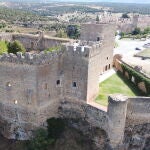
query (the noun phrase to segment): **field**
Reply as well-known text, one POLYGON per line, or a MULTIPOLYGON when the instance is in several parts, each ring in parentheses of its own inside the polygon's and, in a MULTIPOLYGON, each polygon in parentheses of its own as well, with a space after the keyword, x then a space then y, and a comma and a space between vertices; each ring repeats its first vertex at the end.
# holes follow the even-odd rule
POLYGON ((4 41, 0 41, 0 55, 2 55, 2 54, 7 52, 7 43, 4 41))
POLYGON ((147 57, 148 58, 149 57, 150 59, 150 48, 148 49, 146 49, 141 52, 140 51, 137 55, 136 53, 136 56, 141 57, 147 57))
POLYGON ((130 83, 127 79, 123 79, 122 75, 118 74, 116 74, 110 77, 110 78, 106 80, 101 83, 100 84, 100 91, 98 96, 95 101, 100 104, 104 106, 107 106, 108 104, 108 96, 111 94, 122 94, 130 97, 134 96, 138 96, 142 95, 140 91, 136 88, 134 84, 130 83))

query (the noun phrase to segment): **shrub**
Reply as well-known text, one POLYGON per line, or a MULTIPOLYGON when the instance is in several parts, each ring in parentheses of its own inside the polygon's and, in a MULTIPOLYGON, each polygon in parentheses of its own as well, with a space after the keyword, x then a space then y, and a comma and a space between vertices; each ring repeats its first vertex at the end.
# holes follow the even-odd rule
POLYGON ((59 138, 63 131, 64 131, 65 127, 65 125, 64 120, 63 120, 59 118, 52 118, 47 120, 48 128, 48 134, 49 138, 54 139, 55 139, 59 138))
POLYGON ((123 13, 125 14, 122 14, 122 18, 130 18, 128 14, 127 13, 123 13))
POLYGON ((14 42, 8 44, 8 53, 12 53, 17 54, 15 53, 20 52, 25 53, 25 49, 23 45, 18 41, 14 41, 14 42))
POLYGON ((34 138, 33 138, 29 141, 27 143, 27 149, 30 150, 48 150, 48 145, 52 144, 54 141, 53 139, 49 139, 48 136, 47 131, 44 129, 38 129, 34 134, 34 138))
POLYGON ((135 28, 132 33, 132 35, 136 35, 141 34, 141 29, 139 28, 135 28))
POLYGON ((135 83, 136 85, 141 82, 144 82, 147 90, 147 95, 149 95, 150 93, 150 79, 146 77, 145 77, 140 73, 136 71, 132 68, 124 64, 120 65, 122 66, 123 72, 124 74, 126 70, 127 71, 129 75, 129 77, 130 81, 133 75, 135 78, 135 83))

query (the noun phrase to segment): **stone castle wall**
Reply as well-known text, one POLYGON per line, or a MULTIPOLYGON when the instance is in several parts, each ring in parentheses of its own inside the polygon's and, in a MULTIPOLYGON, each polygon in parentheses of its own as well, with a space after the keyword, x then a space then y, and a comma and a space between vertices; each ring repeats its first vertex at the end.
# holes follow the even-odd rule
POLYGON ((39 50, 41 51, 47 49, 51 47, 59 46, 63 43, 66 43, 70 41, 69 39, 64 39, 52 37, 44 37, 44 36, 41 32, 39 35, 23 34, 19 34, 15 33, 9 34, 3 33, 1 34, 0 35, 0 40, 8 41, 12 41, 17 40, 21 42, 24 46, 26 50, 30 51, 31 50, 39 51, 39 50))

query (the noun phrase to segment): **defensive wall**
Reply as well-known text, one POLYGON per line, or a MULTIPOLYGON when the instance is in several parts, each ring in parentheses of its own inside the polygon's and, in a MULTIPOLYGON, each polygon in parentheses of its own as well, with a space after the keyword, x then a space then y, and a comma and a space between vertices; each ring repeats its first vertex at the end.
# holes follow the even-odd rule
POLYGON ((146 79, 144 80, 150 81, 150 78, 146 75, 140 71, 134 68, 126 63, 122 60, 121 61, 121 56, 117 55, 115 56, 114 57, 114 67, 124 75, 125 77, 126 78, 136 85, 142 92, 148 95, 150 94, 150 90, 148 89, 150 89, 150 85, 149 83, 145 83, 145 82, 142 78, 140 79, 136 79, 138 78, 134 75, 131 75, 133 74, 128 71, 130 70, 124 70, 122 65, 124 65, 133 70, 139 74, 139 76, 144 76, 142 77, 146 79))
MULTIPOLYGON (((67 119, 76 119, 85 121, 89 129, 94 127, 99 128, 105 131, 109 140, 110 146, 114 148, 123 144, 125 128, 130 127, 132 121, 136 125, 144 126, 142 125, 150 122, 149 115, 150 115, 149 108, 150 98, 128 98, 121 95, 109 96, 109 102, 108 111, 105 112, 87 104, 87 101, 95 98, 99 90, 99 74, 105 69, 107 70, 106 66, 110 63, 110 67, 111 69, 113 56, 109 52, 113 45, 113 41, 111 38, 110 41, 104 40, 109 34, 112 39, 115 33, 111 31, 112 27, 110 30, 111 34, 105 30, 104 34, 104 39, 100 38, 100 34, 97 38, 97 31, 95 34, 91 33, 94 39, 90 42, 87 38, 77 46, 70 44, 63 44, 60 50, 52 52, 43 52, 33 54, 29 53, 21 54, 23 53, 17 53, 17 55, 11 54, 3 54, 0 58, 0 131, 6 138, 11 139, 26 140, 30 138, 33 131, 40 127, 46 127, 46 120, 53 117, 57 118, 59 117, 67 119), (110 48, 107 44, 111 45, 110 48)), ((91 27, 89 24, 86 30, 91 27)), ((104 27, 100 26, 99 30, 104 27)), ((76 127, 80 127, 79 123, 76 127)))
POLYGON ((65 39, 53 37, 45 37, 43 33, 44 32, 39 32, 39 35, 23 34, 15 33, 9 34, 11 33, 4 33, 0 34, 0 40, 8 41, 12 41, 17 40, 21 42, 24 46, 26 50, 31 51, 29 50, 41 51, 49 48, 52 47, 60 46, 62 43, 66 43, 70 41, 69 39, 65 39))

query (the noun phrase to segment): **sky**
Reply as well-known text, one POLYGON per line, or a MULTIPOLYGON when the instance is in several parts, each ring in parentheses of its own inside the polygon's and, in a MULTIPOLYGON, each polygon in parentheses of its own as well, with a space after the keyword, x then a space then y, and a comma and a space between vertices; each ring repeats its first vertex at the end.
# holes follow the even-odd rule
POLYGON ((127 3, 149 3, 150 5, 150 0, 0 0, 1 1, 16 1, 21 2, 21 1, 25 2, 29 1, 27 2, 31 1, 32 3, 32 1, 37 2, 47 2, 56 1, 58 2, 61 1, 59 2, 66 1, 70 2, 69 1, 71 2, 73 1, 82 2, 112 2, 127 3))

